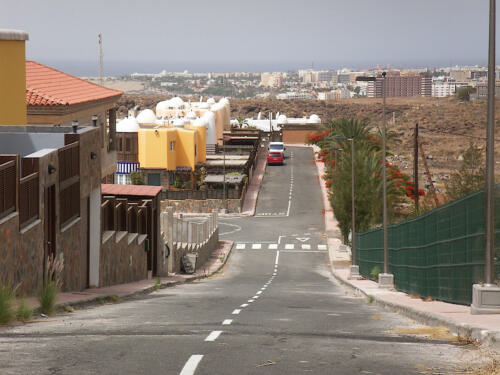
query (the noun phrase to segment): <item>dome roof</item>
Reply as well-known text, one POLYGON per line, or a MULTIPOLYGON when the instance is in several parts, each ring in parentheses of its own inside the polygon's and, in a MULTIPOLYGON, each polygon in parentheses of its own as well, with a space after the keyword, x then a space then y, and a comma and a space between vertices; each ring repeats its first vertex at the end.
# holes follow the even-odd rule
POLYGON ((308 122, 311 123, 321 123, 321 119, 316 114, 312 114, 309 119, 308 122))
POLYGON ((288 122, 287 117, 283 114, 282 114, 278 116, 277 121, 278 124, 286 124, 288 122))
POLYGON ((135 118, 133 117, 127 117, 118 122, 116 126, 116 131, 119 132, 137 132, 140 128, 139 124, 135 118))
POLYGON ((208 126, 208 122, 206 118, 197 118, 192 124, 195 126, 208 126))
POLYGON ((179 108, 184 106, 184 100, 183 100, 177 96, 168 101, 168 106, 172 108, 179 108))
POLYGON ((186 118, 192 120, 196 119, 197 117, 196 113, 192 111, 191 111, 187 113, 186 118))
POLYGON ((145 109, 139 113, 136 119, 139 124, 152 124, 156 122, 156 116, 154 112, 150 109, 145 109))
POLYGON ((183 127, 185 124, 185 120, 180 118, 176 118, 173 122, 173 126, 176 127, 183 127))
POLYGON ((214 98, 209 98, 207 101, 208 104, 211 105, 215 104, 216 102, 214 98))
POLYGON ((160 110, 164 110, 168 109, 169 103, 168 99, 167 101, 161 101, 158 103, 157 103, 156 107, 156 111, 160 110))

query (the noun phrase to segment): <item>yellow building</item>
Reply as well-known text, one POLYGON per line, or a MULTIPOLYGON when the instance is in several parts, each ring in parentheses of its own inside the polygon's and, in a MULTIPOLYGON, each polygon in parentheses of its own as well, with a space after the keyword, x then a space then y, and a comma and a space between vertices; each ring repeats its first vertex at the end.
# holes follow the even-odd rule
POLYGON ((27 32, 16 30, 12 30, 0 29, 0 81, 2 86, 9 89, 0 91, 0 123, 8 125, 26 125, 27 121, 26 98, 26 82, 25 59, 25 41, 29 39, 27 32))

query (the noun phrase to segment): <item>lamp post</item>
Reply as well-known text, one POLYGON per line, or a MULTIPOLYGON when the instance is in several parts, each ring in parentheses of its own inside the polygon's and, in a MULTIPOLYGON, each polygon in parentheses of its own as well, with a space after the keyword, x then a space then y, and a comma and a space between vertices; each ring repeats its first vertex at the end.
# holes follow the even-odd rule
POLYGON ((495 87, 495 49, 496 15, 496 0, 490 0, 489 17, 489 47, 488 70, 488 101, 486 155, 486 182, 485 186, 486 198, 485 206, 486 210, 485 241, 485 284, 473 284, 473 292, 471 310, 471 314, 485 314, 500 313, 500 288, 494 282, 495 278, 494 271, 495 249, 494 238, 495 234, 494 221, 494 165, 495 167, 494 153, 495 87))
MULTIPOLYGON (((331 147, 329 148, 330 154, 330 163, 332 160, 332 151, 334 151, 335 158, 334 159, 335 163, 334 170, 335 174, 337 170, 337 151, 343 151, 343 149, 341 148, 335 147, 331 147)), ((332 167, 331 169, 333 169, 332 167)))
POLYGON ((351 234, 351 264, 348 279, 358 279, 360 276, 359 271, 359 267, 356 263, 356 248, 355 225, 355 192, 354 187, 355 187, 354 164, 354 138, 340 137, 334 137, 333 139, 337 141, 351 141, 351 234))
MULTIPOLYGON (((386 72, 382 72, 382 102, 383 106, 382 131, 382 211, 383 233, 383 243, 384 265, 383 273, 379 273, 378 283, 380 288, 384 288, 393 289, 394 285, 394 279, 393 275, 389 273, 388 266, 388 246, 387 223, 387 191, 386 168, 386 72)), ((375 82, 375 87, 376 85, 377 77, 365 77, 361 76, 356 78, 356 81, 366 81, 375 82)))
POLYGON ((226 194, 226 186, 225 169, 226 165, 225 150, 225 138, 223 137, 224 138, 219 138, 219 141, 222 141, 223 147, 223 211, 225 214, 227 209, 226 194))

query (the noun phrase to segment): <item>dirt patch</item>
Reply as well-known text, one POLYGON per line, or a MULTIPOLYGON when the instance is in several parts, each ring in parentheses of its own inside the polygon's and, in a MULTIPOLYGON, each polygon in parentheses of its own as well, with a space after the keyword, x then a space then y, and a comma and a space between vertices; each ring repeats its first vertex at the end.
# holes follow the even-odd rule
POLYGON ((386 332, 391 334, 410 335, 421 335, 426 336, 432 339, 448 341, 456 343, 460 343, 458 337, 451 334, 448 328, 441 326, 432 326, 432 327, 398 328, 386 332))

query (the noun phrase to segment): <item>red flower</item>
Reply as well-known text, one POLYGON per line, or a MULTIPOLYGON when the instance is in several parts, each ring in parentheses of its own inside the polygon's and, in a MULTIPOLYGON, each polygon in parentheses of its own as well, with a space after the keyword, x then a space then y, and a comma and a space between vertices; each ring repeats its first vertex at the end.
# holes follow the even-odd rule
POLYGON ((399 183, 398 181, 396 184, 397 187, 400 187, 401 185, 400 181, 399 183))

